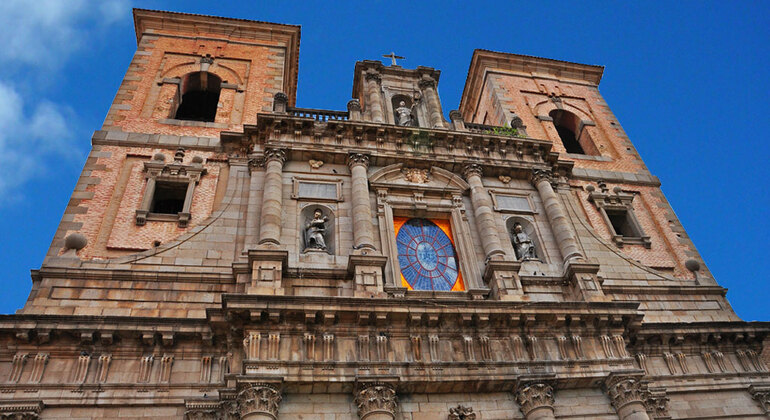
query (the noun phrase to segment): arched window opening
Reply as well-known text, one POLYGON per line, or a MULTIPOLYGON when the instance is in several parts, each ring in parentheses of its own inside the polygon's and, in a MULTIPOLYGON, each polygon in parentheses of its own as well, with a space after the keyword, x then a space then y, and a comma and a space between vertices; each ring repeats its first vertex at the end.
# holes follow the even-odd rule
POLYGON ((207 122, 214 122, 216 115, 219 99, 222 80, 219 77, 211 73, 205 72, 195 72, 187 75, 183 78, 180 86, 178 99, 179 103, 174 119, 207 122))
POLYGON ((559 136, 567 152, 567 153, 580 154, 586 154, 584 149, 579 140, 581 134, 581 121, 576 115, 564 110, 557 109, 550 112, 549 115, 552 119, 559 136))

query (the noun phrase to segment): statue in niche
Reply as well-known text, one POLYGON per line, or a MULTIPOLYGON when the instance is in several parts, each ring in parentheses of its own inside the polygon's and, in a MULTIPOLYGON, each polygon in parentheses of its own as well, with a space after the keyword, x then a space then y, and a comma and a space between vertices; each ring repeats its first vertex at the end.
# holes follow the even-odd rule
POLYGON ((324 235, 326 232, 326 222, 328 221, 328 217, 323 215, 322 209, 316 209, 313 214, 313 218, 306 224, 305 231, 305 250, 313 250, 326 251, 327 247, 324 235))
POLYGON ((395 113, 397 118, 396 122, 398 126, 413 126, 413 116, 414 104, 410 107, 406 107, 405 101, 399 101, 399 107, 395 109, 395 113))
POLYGON ((519 223, 515 223, 513 227, 512 236, 512 240, 517 259, 521 261, 535 259, 537 259, 536 251, 533 243, 528 234, 523 231, 523 226, 519 223))

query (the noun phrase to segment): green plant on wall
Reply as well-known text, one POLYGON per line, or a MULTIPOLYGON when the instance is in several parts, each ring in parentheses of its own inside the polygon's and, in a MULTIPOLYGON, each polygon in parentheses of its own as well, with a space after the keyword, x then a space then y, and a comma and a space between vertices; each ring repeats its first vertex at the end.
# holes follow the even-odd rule
POLYGON ((497 135, 517 137, 522 137, 519 133, 518 129, 511 127, 507 124, 502 127, 494 127, 490 130, 486 130, 482 133, 487 134, 493 134, 497 135))

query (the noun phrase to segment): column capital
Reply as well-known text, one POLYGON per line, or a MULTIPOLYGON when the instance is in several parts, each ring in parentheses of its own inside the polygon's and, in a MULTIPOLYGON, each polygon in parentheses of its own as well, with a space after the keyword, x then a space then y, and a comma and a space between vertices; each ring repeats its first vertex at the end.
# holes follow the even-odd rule
POLYGON ((286 152, 282 149, 273 148, 269 148, 264 151, 264 159, 266 164, 273 160, 279 161, 283 165, 287 159, 286 152))
POLYGON ((554 182, 554 177, 553 172, 549 169, 533 169, 532 174, 532 182, 536 187, 538 183, 544 180, 550 183, 554 182))
POLYGON ((370 415, 377 413, 387 414, 394 418, 397 405, 397 399, 395 390, 391 385, 382 383, 366 383, 361 385, 355 393, 355 402, 358 409, 358 413, 359 419, 363 420, 370 415))
POLYGON ((370 159, 368 155, 359 153, 350 153, 348 157, 348 165, 351 169, 357 165, 361 165, 365 168, 369 168, 370 159))
POLYGON ((380 82, 381 84, 381 77, 380 73, 373 70, 370 70, 365 73, 365 80, 368 81, 372 80, 379 84, 380 82))
POLYGON ((611 374, 605 381, 604 386, 614 408, 619 412, 622 408, 631 403, 640 403, 644 404, 645 400, 645 388, 642 383, 640 375, 621 375, 611 374))
POLYGON ((476 176, 481 177, 483 176, 483 170, 480 164, 474 163, 466 163, 462 168, 464 178, 467 180, 472 176, 476 176))
POLYGON ((420 80, 419 79, 418 85, 420 89, 435 88, 436 84, 436 80, 432 77, 426 74, 424 74, 420 80))
POLYGON ((536 382, 519 387, 514 393, 516 401, 525 417, 533 410, 542 407, 553 407, 555 403, 553 387, 547 383, 541 382, 536 382))
POLYGON ((751 385, 748 390, 754 400, 756 400, 763 410, 765 414, 770 414, 770 386, 763 384, 759 384, 755 385, 751 385))
POLYGON ((247 387, 240 391, 236 398, 241 417, 245 417, 248 414, 260 414, 266 417, 270 417, 277 419, 278 410, 282 399, 281 391, 273 385, 261 383, 255 383, 253 384, 248 384, 247 387))

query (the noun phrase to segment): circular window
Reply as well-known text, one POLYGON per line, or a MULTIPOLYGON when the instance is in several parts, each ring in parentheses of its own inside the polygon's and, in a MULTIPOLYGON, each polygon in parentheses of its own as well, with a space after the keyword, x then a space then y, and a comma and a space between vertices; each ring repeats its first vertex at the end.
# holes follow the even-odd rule
POLYGON ((398 228, 396 237, 399 263, 404 281, 414 290, 428 290, 449 291, 454 289, 459 277, 456 256, 452 242, 447 234, 430 219, 408 219, 398 228))

